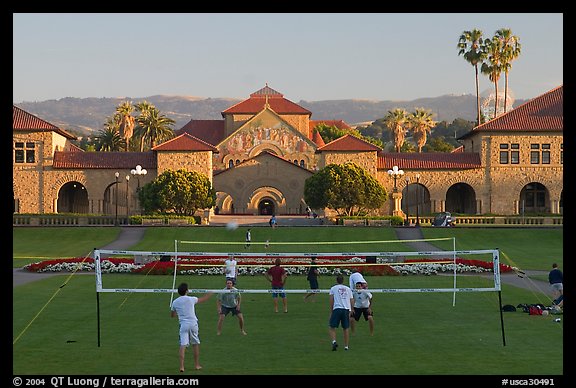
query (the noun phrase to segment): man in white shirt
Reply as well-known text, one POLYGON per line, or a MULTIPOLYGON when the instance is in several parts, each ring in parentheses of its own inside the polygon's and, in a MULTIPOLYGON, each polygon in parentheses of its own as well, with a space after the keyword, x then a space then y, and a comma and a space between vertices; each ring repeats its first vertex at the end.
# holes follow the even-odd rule
POLYGON ((355 272, 351 274, 349 278, 349 285, 350 289, 353 290, 356 288, 356 284, 359 282, 363 284, 367 284, 366 280, 364 279, 362 274, 358 272, 355 272))
POLYGON ((178 317, 179 321, 179 334, 180 346, 179 350, 180 368, 180 373, 185 371, 184 365, 186 348, 191 344, 193 348, 195 367, 198 370, 202 368, 199 362, 199 344, 200 346, 198 319, 195 313, 195 304, 204 302, 212 296, 212 293, 208 293, 199 298, 194 296, 187 296, 188 287, 187 283, 181 283, 178 288, 178 293, 180 296, 173 301, 171 307, 171 317, 178 317))
POLYGON ((343 284, 343 277, 340 273, 336 278, 337 284, 332 287, 329 292, 330 298, 330 302, 331 314, 329 322, 329 332, 332 343, 332 351, 336 351, 338 346, 336 339, 336 329, 340 324, 342 325, 344 341, 344 349, 348 351, 349 339, 350 316, 353 303, 354 303, 352 291, 349 287, 343 284))
POLYGON ((233 283, 233 285, 236 285, 237 271, 236 269, 237 263, 233 255, 230 255, 228 259, 225 262, 225 271, 226 281, 231 280, 233 283))

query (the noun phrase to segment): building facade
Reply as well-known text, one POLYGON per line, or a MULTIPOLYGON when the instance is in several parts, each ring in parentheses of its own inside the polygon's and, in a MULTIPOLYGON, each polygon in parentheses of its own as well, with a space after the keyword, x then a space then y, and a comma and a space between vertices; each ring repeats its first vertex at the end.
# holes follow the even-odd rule
POLYGON ((280 215, 305 214, 304 183, 315 172, 332 163, 354 162, 376 177, 391 195, 379 214, 413 214, 418 210, 422 216, 444 211, 473 215, 562 214, 563 170, 563 86, 558 87, 472 130, 458 139, 462 146, 450 153, 390 153, 349 134, 327 144, 314 128, 321 123, 349 128, 343 121, 311 121, 312 113, 266 85, 248 98, 222 112, 222 120, 192 120, 174 133, 175 137, 146 152, 85 152, 73 145, 73 135, 17 107, 13 106, 13 207, 15 213, 78 213, 134 215, 140 211, 136 193, 139 187, 153 180, 165 170, 187 169, 207 175, 217 192, 217 211, 221 214, 280 215), (393 200, 394 180, 387 172, 396 165, 406 173, 396 181, 398 204, 393 200), (138 165, 147 170, 147 175, 135 175, 130 172, 138 165))

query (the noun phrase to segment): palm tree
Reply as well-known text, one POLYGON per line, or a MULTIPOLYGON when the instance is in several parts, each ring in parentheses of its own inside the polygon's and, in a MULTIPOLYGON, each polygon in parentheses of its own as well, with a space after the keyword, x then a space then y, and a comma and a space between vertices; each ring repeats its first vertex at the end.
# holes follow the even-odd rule
POLYGON ((135 130, 141 139, 141 150, 143 150, 143 144, 147 144, 151 148, 158 144, 157 143, 171 139, 174 135, 174 131, 172 130, 171 126, 175 124, 175 120, 171 119, 160 113, 158 109, 154 107, 145 115, 140 115, 137 119, 137 124, 135 130))
POLYGON ((482 36, 483 34, 481 30, 474 29, 471 31, 464 31, 459 39, 458 45, 459 51, 458 55, 462 55, 467 62, 474 66, 475 71, 477 106, 477 125, 481 125, 481 118, 479 86, 478 65, 482 63, 485 57, 485 53, 481 49, 483 41, 482 36))
POLYGON ((120 136, 118 129, 119 127, 119 121, 112 117, 108 117, 103 129, 100 130, 95 138, 98 150, 104 152, 119 151, 126 148, 125 140, 120 136))
POLYGON ((121 116, 121 120, 119 128, 119 132, 121 137, 125 140, 126 146, 126 151, 128 151, 129 142, 133 134, 135 123, 135 118, 131 115, 134 110, 134 106, 133 106, 131 101, 125 101, 116 108, 116 112, 121 116))
POLYGON ((498 92, 498 83, 503 69, 502 64, 503 55, 502 46, 503 42, 497 37, 495 36, 491 39, 485 39, 483 43, 482 50, 487 54, 487 62, 482 63, 481 70, 482 74, 488 75, 489 79, 494 83, 495 94, 494 113, 494 119, 498 114, 498 102, 499 97, 498 92))
POLYGON ((431 129, 437 124, 432 118, 432 111, 422 108, 416 108, 415 112, 411 113, 408 117, 409 126, 413 132, 413 136, 417 143, 417 147, 419 154, 422 150, 422 147, 426 144, 427 138, 427 133, 431 133, 431 129))
POLYGON ((503 28, 496 31, 496 36, 501 40, 503 53, 502 58, 502 62, 503 70, 505 74, 505 82, 504 105, 504 113, 506 113, 507 106, 508 88, 508 79, 509 71, 511 67, 511 62, 519 56, 521 52, 521 45, 517 36, 513 35, 511 29, 505 29, 503 28))
POLYGON ((395 148, 396 152, 401 152, 402 145, 404 144, 406 131, 407 119, 407 112, 403 109, 397 108, 392 111, 388 111, 388 113, 384 119, 384 122, 386 126, 392 133, 394 140, 395 148))
MULTIPOLYGON (((135 104, 135 108, 139 115, 136 121, 142 121, 144 117, 148 116, 152 110, 157 108, 152 104, 145 100, 135 104)), ((138 143, 137 148, 143 153, 144 147, 144 141, 141 131, 136 130, 135 135, 136 139, 133 139, 135 143, 138 143)))

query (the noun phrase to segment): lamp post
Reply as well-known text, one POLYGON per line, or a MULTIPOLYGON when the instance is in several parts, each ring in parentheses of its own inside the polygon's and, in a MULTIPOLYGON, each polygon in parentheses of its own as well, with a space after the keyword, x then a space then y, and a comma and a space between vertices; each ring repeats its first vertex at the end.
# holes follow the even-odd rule
POLYGON ((115 172, 115 226, 118 226, 118 190, 119 176, 119 172, 115 172))
POLYGON ((409 187, 409 178, 407 177, 405 178, 406 184, 406 197, 407 197, 405 202, 406 206, 406 215, 405 226, 409 226, 410 225, 409 220, 409 198, 410 198, 409 194, 409 190, 408 185, 409 187))
MULTIPOLYGON (((139 178, 141 175, 145 175, 147 174, 147 170, 146 169, 142 169, 141 165, 137 165, 136 168, 131 170, 131 174, 137 178, 137 187, 136 191, 137 195, 139 193, 140 185, 139 178)), ((140 210, 140 206, 138 201, 138 207, 140 210)))
POLYGON ((394 186, 393 190, 394 192, 398 192, 397 185, 397 181, 398 177, 403 175, 404 173, 404 171, 398 169, 398 166, 393 166, 393 168, 392 169, 387 171, 388 174, 393 177, 394 181, 394 186))
POLYGON ((129 223, 129 185, 130 175, 126 175, 125 180, 126 178, 126 207, 127 223, 129 223))
POLYGON ((394 203, 392 214, 395 216, 399 216, 403 217, 403 213, 401 209, 401 202, 402 194, 398 192, 397 183, 397 179, 404 174, 404 171, 398 169, 398 166, 392 166, 394 167, 386 172, 394 179, 394 186, 392 196, 394 203))
POLYGON ((420 226, 419 217, 419 206, 420 198, 419 194, 420 188, 419 183, 420 175, 418 172, 416 175, 416 181, 417 187, 416 185, 417 193, 416 192, 417 196, 416 217, 416 221, 415 226, 418 227, 420 226))

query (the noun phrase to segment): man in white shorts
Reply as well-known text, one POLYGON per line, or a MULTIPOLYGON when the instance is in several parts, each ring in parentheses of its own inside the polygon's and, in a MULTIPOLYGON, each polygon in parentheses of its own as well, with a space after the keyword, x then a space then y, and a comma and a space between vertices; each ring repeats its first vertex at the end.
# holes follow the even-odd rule
POLYGON ((178 288, 178 293, 180 296, 173 301, 171 307, 171 317, 178 317, 179 321, 179 334, 180 346, 179 350, 180 372, 184 372, 184 365, 186 348, 191 344, 193 348, 195 367, 198 370, 202 368, 199 362, 199 344, 200 346, 198 319, 195 313, 195 304, 204 302, 212 296, 212 293, 208 293, 199 298, 194 296, 187 296, 188 287, 187 283, 181 283, 178 288))

